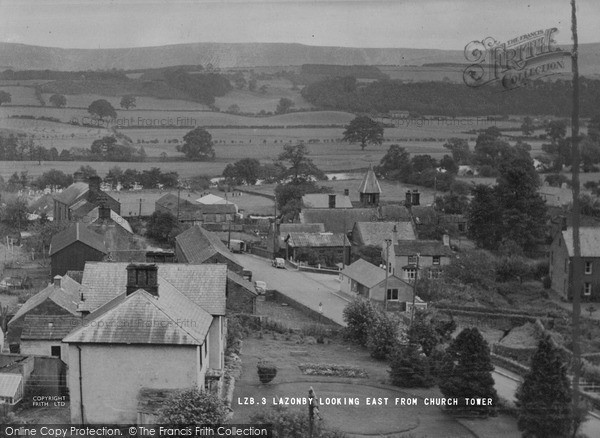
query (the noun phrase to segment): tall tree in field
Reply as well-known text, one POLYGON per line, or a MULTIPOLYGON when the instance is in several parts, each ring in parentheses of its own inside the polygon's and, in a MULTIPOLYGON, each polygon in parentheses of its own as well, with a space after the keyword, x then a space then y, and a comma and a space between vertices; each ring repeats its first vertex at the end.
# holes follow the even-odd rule
POLYGON ((228 164, 224 170, 222 176, 238 185, 242 184, 249 185, 255 185, 260 177, 261 175, 261 166, 259 160, 252 158, 246 158, 239 160, 232 164, 228 164))
POLYGON ((574 424, 574 418, 571 403, 571 393, 569 380, 567 374, 567 368, 562 359, 557 348, 553 344, 550 337, 546 336, 538 343, 538 348, 532 359, 530 369, 516 393, 518 412, 518 424, 519 430, 523 431, 523 436, 540 438, 553 437, 570 437, 574 424))
POLYGON ((410 155, 405 148, 393 143, 389 148, 387 152, 381 160, 379 165, 374 168, 375 172, 386 179, 392 180, 403 181, 403 182, 407 181, 412 171, 410 155))
POLYGON ((535 126, 532 118, 528 116, 526 116, 523 120, 521 127, 522 132, 524 136, 529 136, 533 134, 535 126))
POLYGON ((495 410, 495 406, 498 400, 498 396, 494 387, 494 381, 491 374, 494 368, 491 362, 489 347, 477 328, 465 328, 454 340, 447 349, 444 361, 443 378, 439 386, 444 397, 458 399, 458 404, 448 408, 461 413, 468 412, 476 413, 480 415, 491 415, 495 410), (492 404, 475 406, 467 405, 465 398, 475 398, 490 399, 492 404))
POLYGON ((359 142, 363 151, 368 144, 382 144, 383 140, 384 129, 382 125, 367 116, 358 116, 347 125, 343 135, 343 140, 352 143, 359 142))
POLYGON ((215 159, 215 153, 211 134, 203 128, 197 127, 186 134, 183 138, 183 145, 177 146, 177 150, 184 153, 189 160, 196 161, 207 161, 215 159))
POLYGON ((99 99, 91 103, 88 108, 88 111, 91 115, 99 117, 101 120, 105 117, 116 118, 117 116, 116 110, 114 108, 107 100, 103 99, 99 99))
POLYGON ((457 164, 468 164, 471 159, 471 153, 467 139, 455 138, 450 138, 443 146, 451 151, 452 157, 457 164))
POLYGON ((307 147, 303 142, 296 145, 284 145, 284 151, 279 155, 278 160, 290 163, 285 176, 289 177, 292 183, 300 183, 308 181, 326 179, 325 173, 318 168, 309 156, 310 154, 307 147))
POLYGON ((121 98, 120 104, 121 108, 128 110, 131 108, 135 108, 136 106, 136 97, 132 95, 126 95, 121 98))
POLYGON ((284 114, 289 112, 294 105, 294 103, 291 99, 287 98, 281 98, 276 108, 276 114, 284 114))
POLYGON ((49 101, 54 107, 61 108, 66 106, 67 102, 67 100, 65 96, 61 94, 53 94, 49 99, 49 101))

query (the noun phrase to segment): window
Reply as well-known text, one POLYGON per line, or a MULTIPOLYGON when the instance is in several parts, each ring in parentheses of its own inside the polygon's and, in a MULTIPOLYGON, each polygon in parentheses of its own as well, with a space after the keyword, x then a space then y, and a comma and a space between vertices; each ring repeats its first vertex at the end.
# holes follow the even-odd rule
POLYGON ((585 264, 585 274, 592 274, 592 262, 590 261, 586 261, 585 264))
POLYGON ((405 275, 407 280, 414 280, 416 277, 416 269, 405 269, 405 275))
POLYGON ((433 265, 440 265, 441 263, 441 256, 433 256, 433 265))
POLYGON ((55 357, 59 357, 60 359, 61 355, 60 346, 51 346, 51 356, 55 357))
POLYGON ((459 222, 458 227, 459 232, 464 232, 465 230, 465 225, 464 223, 460 223, 459 222))
POLYGON ((390 273, 391 275, 392 271, 392 264, 390 261, 388 264, 388 273, 390 273))
POLYGON ((411 265, 415 265, 417 262, 417 256, 408 256, 408 264, 411 265))
POLYGON ((585 283, 584 284, 584 295, 586 296, 590 296, 592 292, 592 284, 587 282, 585 283))
POLYGON ((393 289, 387 289, 387 300, 392 300, 397 301, 399 296, 398 291, 399 290, 395 288, 393 289))

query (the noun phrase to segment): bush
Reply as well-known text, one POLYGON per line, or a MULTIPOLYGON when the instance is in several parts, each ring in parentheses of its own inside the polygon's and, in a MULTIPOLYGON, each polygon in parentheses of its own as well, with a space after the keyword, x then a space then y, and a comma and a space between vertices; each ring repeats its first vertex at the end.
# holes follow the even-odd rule
POLYGON ((371 356, 376 359, 386 359, 392 352, 397 345, 398 341, 398 337, 399 321, 388 313, 382 312, 376 312, 375 317, 370 326, 368 331, 367 342, 367 347, 369 350, 371 356))
MULTIPOLYGON (((281 406, 277 406, 253 415, 250 419, 251 423, 258 424, 272 424, 273 438, 305 438, 309 429, 308 406, 304 411, 292 410, 281 406)), ((319 421, 314 421, 312 438, 346 438, 345 434, 337 430, 324 431, 321 427, 319 421)))
POLYGON ((499 282, 506 282, 514 280, 522 281, 531 271, 529 266, 523 257, 515 256, 503 256, 496 263, 496 280, 499 282))
POLYGON ((257 366, 258 370, 258 375, 261 383, 265 384, 270 382, 276 377, 277 373, 277 369, 275 365, 267 361, 260 361, 257 366))
POLYGON ((228 318, 227 331, 227 341, 226 354, 233 352, 239 353, 240 341, 246 336, 247 332, 237 316, 232 317, 228 318))
POLYGON ((196 424, 214 424, 223 423, 226 417, 227 409, 224 402, 218 396, 208 392, 201 391, 197 388, 192 388, 179 393, 168 399, 161 410, 159 416, 159 423, 171 425, 196 424))
POLYGON ((434 382, 430 372, 430 366, 429 359, 424 354, 420 353, 414 345, 410 345, 405 347, 396 348, 392 354, 390 360, 390 368, 389 373, 392 384, 396 386, 408 388, 423 387, 427 388, 433 386, 434 382))
POLYGON ((343 318, 347 325, 344 331, 344 334, 347 339, 360 345, 365 346, 367 343, 369 328, 375 319, 376 309, 370 301, 359 297, 350 302, 344 309, 343 314, 343 318))

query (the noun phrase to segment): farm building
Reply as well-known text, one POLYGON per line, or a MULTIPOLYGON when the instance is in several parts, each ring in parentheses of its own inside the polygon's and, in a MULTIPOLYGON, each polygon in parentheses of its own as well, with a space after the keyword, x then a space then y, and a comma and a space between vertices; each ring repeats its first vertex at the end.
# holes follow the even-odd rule
POLYGON ((239 273, 244 269, 235 257, 220 239, 217 235, 202 228, 201 226, 195 225, 177 236, 175 248, 177 260, 181 263, 192 263, 196 264, 215 263, 222 263, 227 265, 230 270, 239 273))
POLYGON ((86 261, 101 261, 109 253, 101 236, 90 229, 80 222, 75 222, 66 229, 52 237, 49 254, 51 258, 51 276, 63 275, 70 270, 80 271, 84 269, 86 261))
POLYGON ((89 294, 84 294, 84 307, 91 312, 81 326, 63 339, 68 346, 69 372, 68 380, 72 423, 135 423, 138 418, 138 399, 143 389, 183 389, 196 386, 202 389, 215 390, 219 388, 223 370, 225 310, 226 265, 211 265, 88 263, 84 272, 84 285, 88 286, 89 294))
POLYGON ((54 220, 60 221, 67 220, 75 220, 83 217, 95 208, 101 205, 105 205, 118 214, 120 213, 120 203, 105 192, 101 191, 100 186, 101 181, 100 177, 91 177, 88 184, 82 181, 80 172, 76 172, 74 178, 75 182, 60 193, 54 195, 54 220))
POLYGON ((349 263, 350 243, 344 233, 308 233, 290 232, 285 239, 286 247, 286 258, 296 261, 307 261, 311 264, 311 257, 318 259, 317 263, 324 264, 332 266, 338 263, 349 263))
POLYGON ((340 291, 352 296, 360 296, 381 304, 387 299, 389 309, 406 310, 406 301, 412 301, 413 289, 411 285, 392 273, 388 273, 387 284, 387 295, 386 292, 386 273, 385 269, 374 265, 362 259, 359 259, 340 272, 340 291))
MULTIPOLYGON (((22 344, 22 336, 23 332, 29 332, 29 323, 37 323, 37 321, 31 320, 27 321, 25 317, 32 316, 56 316, 67 319, 74 317, 79 316, 78 308, 77 306, 81 298, 81 285, 67 276, 61 277, 56 275, 54 282, 38 293, 27 300, 18 310, 8 324, 8 342, 11 349, 15 353, 20 351, 25 354, 22 344)), ((29 351, 26 354, 40 354, 60 357, 60 340, 63 337, 56 337, 52 340, 56 341, 43 352, 36 350, 35 352, 29 351), (59 349, 53 348, 59 346, 59 349)))
MULTIPOLYGON (((573 266, 572 260, 574 252, 572 228, 569 227, 556 234, 551 245, 549 271, 552 282, 552 289, 560 294, 562 298, 570 300, 573 294, 572 288, 573 266)), ((580 227, 581 254, 583 269, 583 289, 581 295, 584 300, 593 301, 598 301, 600 297, 600 227, 580 227)))

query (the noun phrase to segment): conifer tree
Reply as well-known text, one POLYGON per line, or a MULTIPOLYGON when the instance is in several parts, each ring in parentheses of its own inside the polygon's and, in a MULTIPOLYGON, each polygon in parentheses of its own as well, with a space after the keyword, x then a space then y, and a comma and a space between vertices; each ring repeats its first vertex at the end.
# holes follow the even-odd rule
POLYGON ((393 385, 408 388, 423 387, 427 388, 433 386, 434 380, 430 372, 430 366, 428 358, 418 350, 417 345, 411 344, 410 345, 395 349, 390 358, 390 368, 389 372, 391 381, 393 385))
POLYGON ((570 436, 573 425, 570 384, 567 375, 567 369, 557 349, 553 344, 549 336, 545 336, 539 343, 538 348, 532 359, 530 370, 516 393, 518 412, 518 424, 519 430, 523 431, 523 435, 529 437, 554 437, 558 438, 570 436))
POLYGON ((448 347, 444 361, 444 367, 442 371, 442 377, 439 387, 445 398, 457 398, 459 403, 448 408, 466 414, 473 413, 481 415, 489 415, 495 413, 495 408, 498 398, 491 373, 494 369, 491 360, 489 347, 477 328, 465 328, 448 347), (491 399, 491 405, 473 405, 465 403, 467 399, 478 398, 491 399))

